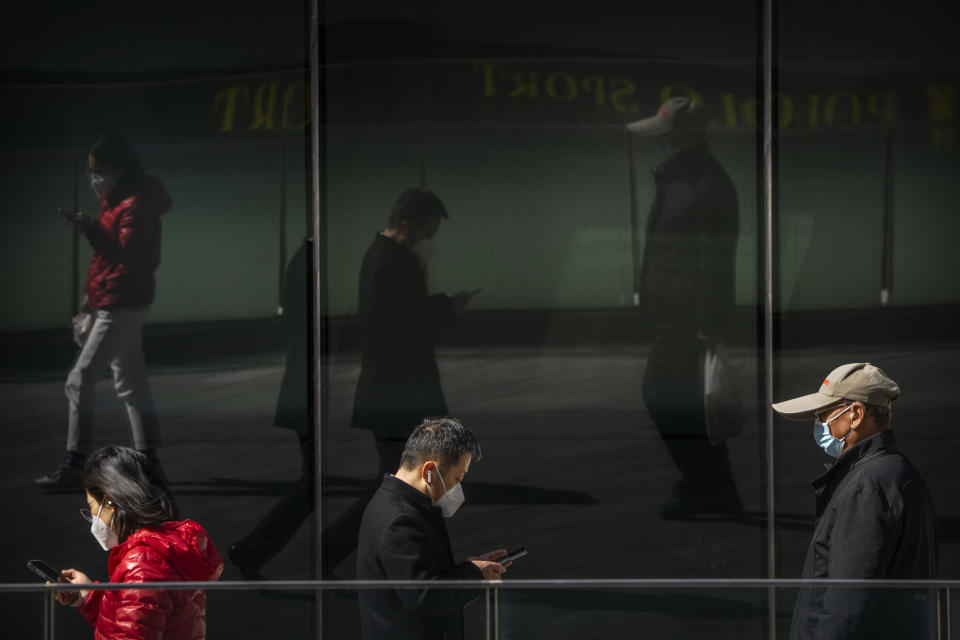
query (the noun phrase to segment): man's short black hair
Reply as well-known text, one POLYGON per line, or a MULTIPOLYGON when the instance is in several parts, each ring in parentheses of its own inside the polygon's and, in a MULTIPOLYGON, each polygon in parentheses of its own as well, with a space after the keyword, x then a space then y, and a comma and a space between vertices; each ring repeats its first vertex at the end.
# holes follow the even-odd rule
POLYGON ((444 469, 454 465, 466 454, 471 454, 474 463, 481 458, 480 446, 472 432, 456 419, 448 417, 431 417, 425 419, 408 437, 401 460, 403 467, 407 469, 413 469, 427 461, 434 460, 444 469))
POLYGON ((407 221, 417 228, 421 228, 435 218, 448 218, 447 210, 437 195, 427 188, 410 188, 403 192, 396 201, 387 222, 388 228, 398 228, 402 222, 407 221))

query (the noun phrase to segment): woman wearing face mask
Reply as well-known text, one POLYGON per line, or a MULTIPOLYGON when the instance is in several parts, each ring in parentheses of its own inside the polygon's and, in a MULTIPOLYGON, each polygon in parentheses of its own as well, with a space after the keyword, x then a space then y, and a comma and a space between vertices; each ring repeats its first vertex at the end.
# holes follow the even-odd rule
MULTIPOLYGON (((91 523, 90 532, 103 550, 109 550, 108 566, 110 583, 124 583, 217 580, 222 573, 223 562, 206 531, 195 521, 179 518, 176 504, 164 481, 142 453, 126 447, 106 447, 94 453, 86 463, 82 478, 87 507, 80 512, 91 523)), ((198 640, 205 637, 206 600, 204 591, 130 590, 57 592, 59 603, 76 607, 95 629, 95 639, 157 639, 198 640)), ((90 583, 90 577, 75 569, 64 569, 63 573, 73 584, 90 583)))
POLYGON ((161 216, 171 208, 172 200, 159 178, 145 173, 140 158, 129 144, 119 135, 108 135, 97 141, 89 150, 88 169, 91 187, 100 203, 100 217, 92 218, 80 213, 64 214, 75 229, 86 237, 94 252, 89 265, 83 308, 95 318, 64 388, 70 404, 65 459, 54 471, 37 479, 36 484, 44 489, 63 490, 78 488, 85 455, 90 450, 94 421, 94 386, 108 366, 112 369, 117 394, 126 406, 134 448, 142 451, 157 465, 156 448, 160 443, 159 425, 144 362, 141 331, 155 293, 155 273, 161 258, 161 216))

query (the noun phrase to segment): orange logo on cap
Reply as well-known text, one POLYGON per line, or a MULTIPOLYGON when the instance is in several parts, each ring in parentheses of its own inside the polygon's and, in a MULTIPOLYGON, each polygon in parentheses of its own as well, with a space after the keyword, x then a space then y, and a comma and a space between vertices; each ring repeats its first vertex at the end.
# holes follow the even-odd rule
POLYGON ((829 379, 825 379, 822 384, 826 386, 828 386, 830 385, 830 381, 829 379))

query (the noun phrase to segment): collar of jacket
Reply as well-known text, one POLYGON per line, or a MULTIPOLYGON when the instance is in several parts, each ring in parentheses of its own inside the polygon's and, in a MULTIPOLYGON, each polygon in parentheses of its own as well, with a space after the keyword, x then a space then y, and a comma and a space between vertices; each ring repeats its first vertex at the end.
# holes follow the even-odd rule
POLYGON ((824 473, 810 483, 818 495, 828 486, 836 486, 859 465, 881 454, 898 453, 899 450, 894 432, 889 428, 859 443, 844 454, 824 473))
POLYGON ((385 490, 399 494, 407 501, 429 516, 442 515, 442 509, 434 505, 432 499, 407 483, 393 475, 385 474, 382 485, 385 490))
POLYGON ((656 180, 675 179, 700 174, 711 158, 710 150, 705 140, 695 145, 675 153, 658 165, 652 168, 651 172, 656 180))

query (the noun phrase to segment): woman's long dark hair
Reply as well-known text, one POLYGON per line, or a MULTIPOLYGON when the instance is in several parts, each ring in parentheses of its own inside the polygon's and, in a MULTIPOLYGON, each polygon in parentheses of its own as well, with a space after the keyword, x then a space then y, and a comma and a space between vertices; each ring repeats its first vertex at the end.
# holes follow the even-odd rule
POLYGON ((127 447, 107 446, 93 453, 86 462, 82 478, 82 486, 99 502, 109 499, 115 512, 112 525, 121 541, 142 527, 179 519, 178 509, 174 498, 162 477, 158 474, 143 453, 127 447))
POLYGON ((88 153, 95 158, 97 162, 118 169, 123 169, 123 174, 114 191, 123 197, 139 188, 143 181, 145 171, 140 157, 124 137, 118 134, 112 133, 99 138, 90 148, 88 153))

